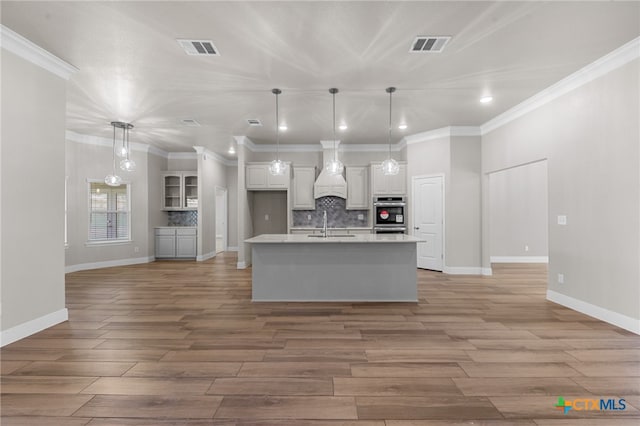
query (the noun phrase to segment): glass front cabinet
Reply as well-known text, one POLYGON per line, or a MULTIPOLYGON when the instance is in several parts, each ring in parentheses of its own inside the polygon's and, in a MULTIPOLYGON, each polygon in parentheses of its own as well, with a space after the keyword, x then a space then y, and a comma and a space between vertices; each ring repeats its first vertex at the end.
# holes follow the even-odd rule
POLYGON ((198 178, 196 172, 165 172, 162 177, 163 199, 162 210, 197 210, 198 204, 198 178))

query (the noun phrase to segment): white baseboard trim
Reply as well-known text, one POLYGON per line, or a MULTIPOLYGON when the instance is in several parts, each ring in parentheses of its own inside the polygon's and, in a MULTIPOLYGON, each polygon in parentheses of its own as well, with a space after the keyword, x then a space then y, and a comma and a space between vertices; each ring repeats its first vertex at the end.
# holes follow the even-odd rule
POLYGON ((629 317, 589 303, 551 290, 547 290, 547 300, 569 308, 595 318, 640 335, 640 319, 629 317))
POLYGON ((490 256, 490 263, 548 263, 549 261, 548 256, 490 256))
POLYGON ((236 252, 239 250, 238 246, 228 246, 227 249, 227 251, 236 252))
POLYGON ((0 347, 4 346, 29 336, 60 323, 68 320, 68 310, 65 308, 59 310, 24 323, 6 330, 0 332, 0 347))
POLYGON ((246 269, 247 267, 246 262, 242 261, 243 262, 237 262, 237 269, 246 269))
POLYGON ((492 268, 488 267, 490 268, 483 267, 482 270, 482 275, 485 276, 492 276, 492 268))
POLYGON ((132 258, 107 261, 96 262, 86 263, 74 265, 70 265, 65 267, 65 273, 70 273, 79 271, 111 267, 120 266, 124 266, 136 264, 140 264, 152 262, 156 259, 153 255, 148 257, 132 258))
POLYGON ((460 275, 483 275, 483 267, 455 267, 445 266, 443 271, 445 274, 460 275))
POLYGON ((207 260, 216 256, 216 252, 215 251, 203 255, 199 255, 196 257, 196 261, 203 261, 207 260))

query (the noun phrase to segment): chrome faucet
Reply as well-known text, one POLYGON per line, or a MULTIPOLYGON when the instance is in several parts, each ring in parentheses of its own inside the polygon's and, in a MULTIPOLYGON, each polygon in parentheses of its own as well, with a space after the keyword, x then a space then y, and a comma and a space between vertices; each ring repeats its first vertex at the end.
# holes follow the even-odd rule
POLYGON ((325 209, 323 212, 323 222, 322 233, 323 237, 327 238, 327 213, 325 209))

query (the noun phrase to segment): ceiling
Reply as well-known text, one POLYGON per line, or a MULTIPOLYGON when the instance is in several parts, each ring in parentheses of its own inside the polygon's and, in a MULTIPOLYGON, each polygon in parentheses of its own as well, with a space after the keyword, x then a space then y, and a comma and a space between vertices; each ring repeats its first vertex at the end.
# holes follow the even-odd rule
POLYGON ((201 145, 226 156, 234 135, 246 135, 256 144, 275 143, 275 98, 270 89, 280 87, 280 119, 289 129, 281 134, 281 144, 309 144, 332 138, 332 103, 328 88, 337 86, 336 105, 337 124, 346 123, 349 128, 336 136, 346 144, 387 143, 388 134, 389 99, 385 87, 398 87, 393 97, 393 124, 407 123, 405 132, 394 128, 393 142, 404 136, 452 125, 479 125, 634 38, 640 36, 640 2, 361 2, 187 2, 177 1, 145 2, 20 2, 2 1, 1 23, 78 68, 68 84, 67 128, 78 133, 111 137, 110 120, 133 122, 132 141, 151 144, 168 151, 191 151, 192 145, 201 145), (408 52, 416 35, 443 35, 453 37, 442 53, 412 53, 408 52), (211 39, 221 54, 213 57, 187 56, 175 40, 180 39, 211 39), (197 119, 201 127, 185 127, 180 121, 186 118, 197 119), (248 118, 260 118, 264 127, 249 127, 248 118), (495 100, 489 104, 479 104, 479 97, 491 94, 495 100))

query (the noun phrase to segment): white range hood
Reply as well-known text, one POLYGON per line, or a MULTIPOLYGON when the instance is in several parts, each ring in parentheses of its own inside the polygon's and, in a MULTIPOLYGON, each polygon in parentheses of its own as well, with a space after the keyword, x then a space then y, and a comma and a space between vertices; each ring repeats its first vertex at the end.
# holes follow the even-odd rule
MULTIPOLYGON (((324 168, 325 162, 334 157, 334 141, 320 141, 323 148, 323 156, 322 169, 320 174, 316 180, 314 186, 314 199, 327 196, 335 196, 347 199, 347 184, 342 174, 336 175, 330 175, 324 168)), ((335 148, 337 151, 340 141, 335 141, 335 148)))

